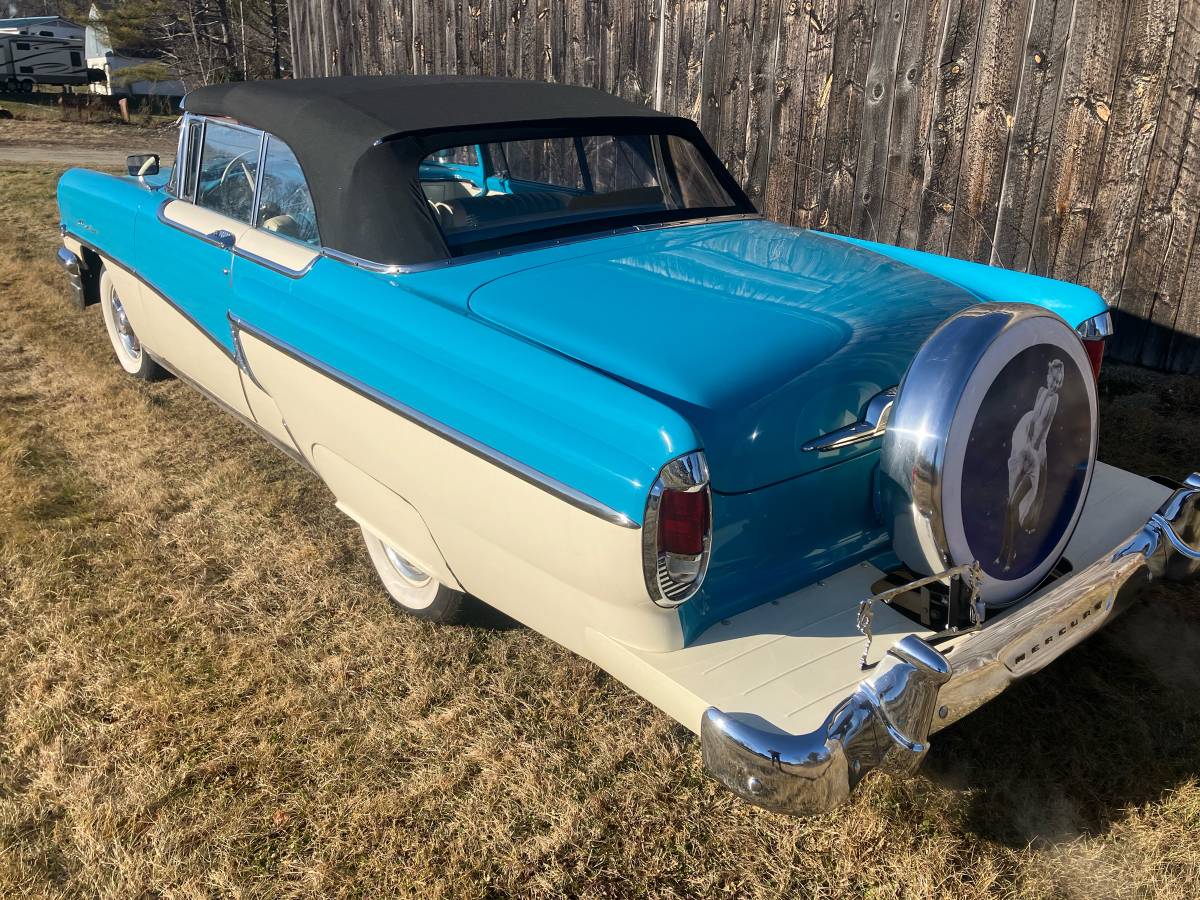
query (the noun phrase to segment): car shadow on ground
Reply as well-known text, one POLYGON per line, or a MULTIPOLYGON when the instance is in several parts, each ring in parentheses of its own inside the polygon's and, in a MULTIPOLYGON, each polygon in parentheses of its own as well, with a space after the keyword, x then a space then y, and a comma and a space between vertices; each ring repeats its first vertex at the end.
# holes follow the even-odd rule
POLYGON ((1087 642, 932 739, 923 773, 937 785, 971 793, 965 825, 984 837, 1011 847, 1046 846, 1104 832, 1127 808, 1153 802, 1200 771, 1200 590, 1193 586, 1158 585, 1146 591, 1141 602, 1087 642))

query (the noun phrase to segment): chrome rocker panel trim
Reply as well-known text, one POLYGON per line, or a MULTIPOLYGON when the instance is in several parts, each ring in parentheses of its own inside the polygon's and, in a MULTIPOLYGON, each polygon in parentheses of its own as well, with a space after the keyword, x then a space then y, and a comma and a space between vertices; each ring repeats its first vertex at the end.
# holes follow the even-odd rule
POLYGON ((873 768, 904 776, 915 772, 928 750, 928 735, 960 719, 1002 693, 1012 682, 1037 672, 1100 628, 1129 604, 1143 586, 1157 579, 1184 581, 1200 574, 1200 475, 1194 473, 1133 536, 1081 572, 1062 580, 1038 599, 994 620, 989 626, 954 639, 943 653, 913 635, 897 641, 870 677, 836 707, 817 731, 800 735, 785 734, 710 707, 700 723, 703 760, 710 774, 742 799, 770 810, 798 815, 826 813, 847 799, 858 782, 873 768))

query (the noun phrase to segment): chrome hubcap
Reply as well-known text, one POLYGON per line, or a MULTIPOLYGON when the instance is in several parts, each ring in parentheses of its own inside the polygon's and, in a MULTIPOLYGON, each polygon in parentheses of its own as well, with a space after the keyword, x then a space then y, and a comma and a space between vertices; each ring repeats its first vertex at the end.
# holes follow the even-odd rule
POLYGON ((121 344, 128 356, 136 360, 141 354, 140 344, 127 318, 125 311, 117 293, 113 290, 109 300, 113 321, 121 344))
POLYGON ((388 561, 400 577, 414 587, 424 587, 432 581, 432 577, 410 563, 389 547, 384 548, 388 561))

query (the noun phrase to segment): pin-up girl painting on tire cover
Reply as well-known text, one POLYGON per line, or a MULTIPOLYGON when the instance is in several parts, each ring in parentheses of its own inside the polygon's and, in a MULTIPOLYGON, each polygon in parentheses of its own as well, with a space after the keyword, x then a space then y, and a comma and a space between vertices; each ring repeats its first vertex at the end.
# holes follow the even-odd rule
POLYGON ((1013 432, 1008 467, 1009 498, 1007 507, 1002 547, 996 562, 1006 570, 1011 569, 1016 557, 1015 547, 1018 526, 1031 533, 1035 529, 1040 518, 1045 494, 1045 481, 1047 465, 1047 440, 1058 406, 1058 391, 1064 382, 1065 372, 1063 361, 1056 358, 1049 362, 1045 386, 1039 388, 1033 408, 1022 416, 1013 432))

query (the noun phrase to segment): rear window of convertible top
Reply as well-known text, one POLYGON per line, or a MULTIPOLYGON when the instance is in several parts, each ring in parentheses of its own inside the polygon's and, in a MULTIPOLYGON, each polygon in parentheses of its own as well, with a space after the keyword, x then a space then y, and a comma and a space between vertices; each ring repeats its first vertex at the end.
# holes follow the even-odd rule
POLYGON ((534 242, 634 225, 741 212, 702 151, 688 139, 672 134, 582 134, 452 146, 427 155, 420 164, 419 178, 426 199, 452 253, 457 256, 527 242, 534 242))

